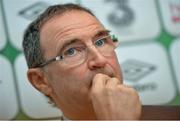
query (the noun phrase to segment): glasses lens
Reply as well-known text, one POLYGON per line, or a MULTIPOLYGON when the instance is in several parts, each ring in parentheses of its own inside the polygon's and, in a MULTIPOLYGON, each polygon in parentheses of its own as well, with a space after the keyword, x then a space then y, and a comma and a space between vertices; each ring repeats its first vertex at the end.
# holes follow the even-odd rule
POLYGON ((95 43, 96 47, 100 52, 102 55, 107 56, 111 56, 112 54, 112 53, 116 47, 116 42, 113 41, 111 37, 112 36, 109 36, 105 37, 96 41, 95 43))
MULTIPOLYGON (((77 46, 79 47, 75 47, 71 49, 70 49, 64 53, 64 59, 61 64, 63 65, 74 66, 78 65, 82 63, 86 60, 87 55, 88 51, 87 53, 87 47, 77 46)), ((104 37, 95 41, 94 44, 94 45, 103 56, 112 56, 112 54, 113 52, 116 47, 116 42, 118 41, 113 41, 113 40, 110 35, 105 37, 104 37)))
POLYGON ((75 54, 72 56, 66 56, 63 61, 62 64, 64 63, 65 65, 74 66, 78 65, 82 63, 83 63, 86 58, 87 51, 86 53, 87 49, 83 47, 84 48, 80 50, 82 51, 77 51, 76 54, 75 54))

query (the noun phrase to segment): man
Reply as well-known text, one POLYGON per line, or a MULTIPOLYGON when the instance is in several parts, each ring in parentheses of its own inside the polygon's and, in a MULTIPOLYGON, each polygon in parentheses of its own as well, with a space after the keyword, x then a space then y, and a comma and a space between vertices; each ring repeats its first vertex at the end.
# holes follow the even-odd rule
POLYGON ((33 22, 29 26, 24 35, 23 46, 24 52, 29 69, 27 75, 29 80, 33 86, 53 101, 57 107, 61 109, 65 117, 69 119, 139 119, 141 115, 141 103, 138 95, 136 91, 130 87, 123 85, 122 75, 118 61, 114 50, 116 46, 116 39, 111 38, 110 31, 106 29, 94 15, 87 9, 74 4, 65 4, 63 5, 55 5, 50 7, 33 22))

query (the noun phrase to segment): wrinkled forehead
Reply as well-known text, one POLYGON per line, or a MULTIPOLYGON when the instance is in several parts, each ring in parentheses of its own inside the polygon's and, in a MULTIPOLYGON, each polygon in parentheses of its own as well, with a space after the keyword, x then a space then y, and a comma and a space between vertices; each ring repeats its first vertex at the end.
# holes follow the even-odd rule
POLYGON ((90 24, 99 24, 101 27, 102 25, 96 17, 84 11, 76 10, 71 10, 59 15, 56 15, 50 19, 45 23, 44 24, 41 28, 41 29, 40 33, 42 34, 48 31, 45 31, 48 29, 51 34, 50 30, 58 29, 60 31, 64 31, 62 30, 66 31, 66 29, 69 29, 75 27, 80 28, 82 26, 88 26, 90 24))
POLYGON ((83 11, 73 10, 75 11, 70 11, 63 13, 65 14, 55 16, 51 19, 46 22, 42 27, 40 33, 40 42, 43 49, 48 49, 51 45, 51 47, 55 47, 58 42, 58 41, 62 41, 68 39, 66 38, 70 39, 72 37, 88 35, 93 36, 94 33, 95 35, 97 30, 98 32, 100 29, 104 29, 103 25, 101 24, 97 18, 88 13, 84 11, 83 11))

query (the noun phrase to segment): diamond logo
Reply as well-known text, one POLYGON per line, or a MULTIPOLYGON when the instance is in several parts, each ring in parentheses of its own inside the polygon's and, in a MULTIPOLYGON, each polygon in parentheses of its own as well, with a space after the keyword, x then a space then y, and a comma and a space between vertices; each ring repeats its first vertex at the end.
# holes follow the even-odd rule
POLYGON ((126 61, 122 63, 122 67, 123 75, 125 79, 125 80, 132 81, 137 81, 146 76, 152 72, 155 71, 156 67, 154 65, 144 62, 133 59, 129 59, 131 60, 126 60, 126 61))
POLYGON ((49 6, 47 3, 43 2, 39 2, 35 3, 23 9, 19 12, 19 15, 27 19, 32 20, 34 19, 42 12, 49 6))

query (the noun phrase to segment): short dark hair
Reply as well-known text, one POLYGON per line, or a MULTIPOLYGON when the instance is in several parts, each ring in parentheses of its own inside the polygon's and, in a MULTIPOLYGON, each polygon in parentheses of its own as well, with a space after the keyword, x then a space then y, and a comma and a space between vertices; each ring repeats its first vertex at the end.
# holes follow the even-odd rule
POLYGON ((69 4, 62 4, 54 5, 49 7, 41 14, 31 23, 30 24, 26 30, 23 37, 23 42, 22 44, 24 53, 28 67, 29 68, 34 68, 36 67, 45 61, 44 57, 43 56, 43 50, 40 45, 40 30, 45 23, 49 20, 55 16, 60 15, 61 15, 66 12, 69 11, 75 10, 84 11, 94 16, 94 14, 88 9, 79 5, 71 3, 67 3, 69 4))

